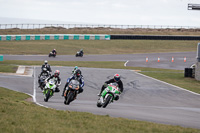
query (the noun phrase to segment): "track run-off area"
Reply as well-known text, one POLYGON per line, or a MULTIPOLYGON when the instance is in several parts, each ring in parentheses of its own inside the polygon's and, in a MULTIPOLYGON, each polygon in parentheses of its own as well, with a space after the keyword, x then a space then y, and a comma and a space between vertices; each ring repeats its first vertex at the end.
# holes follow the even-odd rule
MULTIPOLYGON (((118 69, 90 68, 80 67, 85 81, 84 92, 78 95, 76 100, 69 105, 64 105, 64 99, 61 95, 68 76, 70 78, 73 67, 52 66, 52 71, 60 70, 61 83, 60 92, 54 94, 54 95, 48 102, 44 102, 44 97, 41 90, 38 87, 37 79, 41 71, 41 66, 32 66, 32 75, 23 76, 4 74, 0 74, 0 86, 6 88, 31 95, 33 99, 38 105, 59 110, 67 110, 85 112, 101 115, 108 115, 114 117, 120 117, 166 124, 184 126, 182 127, 200 128, 200 95, 186 90, 182 88, 157 80, 141 74, 132 70, 118 69), (113 77, 114 73, 120 73, 124 86, 124 90, 119 100, 112 103, 105 108, 97 108, 96 103, 98 98, 97 94, 99 93, 101 87, 105 81, 113 77)), ((180 52, 178 53, 168 53, 138 54, 116 55, 86 55, 81 58, 77 58, 71 55, 59 55, 55 58, 49 58, 43 55, 4 55, 4 60, 25 60, 42 61, 46 59, 49 61, 51 60, 64 61, 123 61, 125 66, 162 68, 182 70, 196 62, 196 52, 180 52), (175 58, 174 62, 171 62, 172 55, 175 58), (186 57, 188 61, 184 62, 184 57, 186 57), (148 57, 148 63, 144 60, 148 57), (160 58, 160 62, 157 61, 158 57, 160 58)))

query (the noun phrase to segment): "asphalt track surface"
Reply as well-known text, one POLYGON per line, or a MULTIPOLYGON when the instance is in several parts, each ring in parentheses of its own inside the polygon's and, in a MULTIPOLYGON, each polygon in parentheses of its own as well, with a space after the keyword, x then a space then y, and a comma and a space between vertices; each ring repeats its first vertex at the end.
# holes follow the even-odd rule
MULTIPOLYGON (((53 108, 60 110, 68 110, 86 112, 90 112, 94 114, 105 115, 109 115, 113 117, 122 117, 124 118, 140 120, 166 124, 183 126, 184 127, 200 128, 200 95, 188 91, 183 89, 148 77, 138 73, 130 70, 114 69, 110 69, 88 68, 81 67, 85 82, 84 91, 82 94, 78 95, 76 100, 69 105, 64 105, 64 98, 60 95, 63 89, 67 79, 71 74, 73 67, 52 67, 53 71, 57 69, 61 71, 61 75, 60 75, 62 82, 61 87, 60 85, 61 92, 55 94, 48 102, 44 102, 44 97, 40 89, 38 88, 37 77, 40 72, 40 67, 33 67, 34 70, 33 77, 19 76, 13 76, 4 74, 0 74, 0 86, 10 89, 22 92, 29 94, 33 96, 37 104, 41 105, 46 107, 53 108), (124 85, 124 93, 121 95, 119 100, 112 103, 105 108, 97 108, 96 103, 98 98, 97 96, 103 83, 112 77, 115 72, 121 74, 124 85)), ((89 61, 88 57, 95 59, 96 56, 98 58, 94 61, 105 60, 110 61, 112 56, 117 61, 129 61, 126 65, 131 65, 132 61, 138 60, 137 64, 138 65, 144 61, 139 61, 139 55, 141 55, 140 59, 146 58, 146 55, 141 54, 137 54, 137 59, 134 54, 129 56, 130 55, 123 55, 123 58, 117 60, 118 57, 122 57, 122 55, 116 55, 116 57, 113 55, 105 55, 101 56, 95 55, 87 56, 87 55, 82 58, 74 58, 77 60, 85 60, 89 61), (124 56, 130 57, 128 59, 124 56), (106 59, 105 56, 109 56, 106 59)), ((155 58, 154 61, 156 62, 156 57, 158 56, 166 62, 168 61, 165 65, 161 65, 162 61, 158 66, 154 63, 157 68, 164 66, 173 69, 182 69, 181 67, 175 65, 171 68, 171 62, 167 59, 173 55, 169 54, 153 54, 149 57, 155 58)), ((185 62, 185 66, 189 66, 191 64, 195 62, 195 51, 190 54, 188 52, 187 61, 185 62), (194 58, 192 61, 190 58, 194 58)), ((177 61, 181 63, 181 58, 185 57, 186 53, 176 53, 177 61), (178 56, 180 59, 179 61, 178 56)), ((63 58, 66 56, 58 56, 55 58, 50 58, 53 60, 61 60, 60 57, 66 60, 72 60, 69 58, 63 58)), ((31 57, 29 60, 34 60, 35 56, 20 56, 20 60, 23 58, 28 60, 27 58, 31 57)), ((17 60, 10 57, 16 58, 18 56, 4 56, 4 59, 17 60)), ((39 56, 42 58, 35 58, 38 60, 50 59, 43 56, 39 56)))
POLYGON ((27 56, 21 55, 4 55, 4 60, 25 60, 42 61, 46 60, 51 61, 120 61, 127 62, 128 60, 127 66, 140 67, 145 67, 160 68, 173 69, 184 70, 184 68, 189 67, 196 62, 196 52, 178 52, 174 53, 156 53, 136 54, 132 54, 112 55, 85 55, 81 58, 82 57, 76 57, 73 55, 59 55, 54 58, 53 57, 49 58, 48 56, 44 55, 25 55, 27 56), (158 64, 158 57, 160 58, 160 62, 158 64), (172 64, 172 57, 174 57, 174 61, 172 64), (148 62, 146 62, 146 57, 148 57, 148 62), (186 57, 186 62, 184 62, 184 57, 186 57))

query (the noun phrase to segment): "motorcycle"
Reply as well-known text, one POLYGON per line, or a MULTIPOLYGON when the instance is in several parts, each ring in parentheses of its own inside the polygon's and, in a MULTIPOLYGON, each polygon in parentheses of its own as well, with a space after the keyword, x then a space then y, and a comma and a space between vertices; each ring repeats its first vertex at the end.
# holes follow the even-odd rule
POLYGON ((112 84, 108 84, 107 86, 101 94, 101 95, 97 102, 97 107, 101 107, 106 108, 108 104, 109 104, 115 100, 118 100, 119 98, 120 92, 117 84, 115 83, 110 83, 112 84))
POLYGON ((56 57, 56 53, 54 53, 50 52, 49 55, 49 57, 56 57))
POLYGON ((79 51, 78 51, 75 56, 78 57, 78 56, 83 57, 83 52, 79 51))
POLYGON ((43 71, 41 75, 42 76, 38 76, 38 82, 39 86, 41 89, 42 91, 45 86, 45 79, 46 79, 50 76, 52 75, 49 73, 49 70, 48 72, 46 68, 42 68, 44 69, 41 71, 43 71))
POLYGON ((64 99, 64 104, 69 105, 71 101, 72 102, 76 97, 79 89, 79 82, 78 81, 73 79, 74 80, 71 80, 67 87, 69 87, 68 88, 68 90, 66 87, 66 92, 65 90, 64 95, 65 101, 64 99))
POLYGON ((43 92, 44 96, 45 96, 44 101, 47 102, 48 102, 49 98, 51 98, 53 95, 56 87, 57 87, 54 81, 55 80, 49 80, 49 82, 47 82, 43 92))

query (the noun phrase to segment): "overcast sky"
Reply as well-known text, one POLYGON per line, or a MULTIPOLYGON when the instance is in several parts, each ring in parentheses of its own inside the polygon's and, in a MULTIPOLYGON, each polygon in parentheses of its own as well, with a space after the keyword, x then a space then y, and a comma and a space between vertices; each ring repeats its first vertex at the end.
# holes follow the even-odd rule
MULTIPOLYGON (((187 10, 188 3, 200 4, 200 0, 0 0, 0 23, 34 23, 33 19, 45 20, 43 22, 47 23, 51 23, 53 21, 63 21, 65 23, 73 23, 71 22, 80 23, 85 23, 92 24, 90 23, 101 24, 111 24, 134 25, 166 25, 189 26, 200 26, 200 11, 187 10), (24 18, 22 19, 13 19, 15 18, 24 18), (5 19, 9 17, 11 19, 5 19), (48 20, 53 20, 51 21, 46 21, 48 20)), ((38 22, 42 22, 42 21, 35 21, 38 22)))

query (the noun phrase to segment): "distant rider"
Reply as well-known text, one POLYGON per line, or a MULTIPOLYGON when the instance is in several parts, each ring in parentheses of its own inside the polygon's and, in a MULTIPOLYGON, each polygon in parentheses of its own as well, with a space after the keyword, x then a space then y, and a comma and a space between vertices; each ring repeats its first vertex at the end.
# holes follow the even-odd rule
POLYGON ((115 77, 105 82, 101 89, 100 93, 97 95, 100 96, 101 94, 107 86, 108 84, 113 83, 117 83, 120 90, 118 91, 123 92, 123 88, 124 90, 123 85, 123 84, 120 78, 120 75, 119 74, 115 74, 114 76, 115 77))
POLYGON ((84 51, 83 53, 83 49, 82 49, 79 51, 80 55, 83 55, 84 51))
POLYGON ((41 75, 49 75, 49 72, 52 72, 50 65, 49 65, 47 60, 45 60, 44 63, 41 68, 41 74, 38 76, 41 77, 41 75), (44 69, 45 68, 47 69, 44 69))
POLYGON ((55 83, 55 84, 57 87, 55 88, 55 92, 59 92, 60 91, 58 87, 62 84, 61 83, 61 80, 59 76, 60 75, 60 71, 58 70, 56 70, 53 75, 46 79, 46 83, 47 82, 51 79, 53 79, 55 83))
POLYGON ((84 80, 83 75, 82 77, 80 69, 77 69, 75 72, 75 74, 71 76, 71 77, 67 79, 67 83, 66 83, 64 88, 63 91, 62 96, 64 96, 65 90, 69 88, 67 88, 68 86, 68 85, 72 79, 74 79, 78 81, 79 81, 80 84, 78 94, 83 92, 84 80))
POLYGON ((51 51, 53 52, 51 53, 56 55, 57 54, 56 49, 54 49, 51 51))

